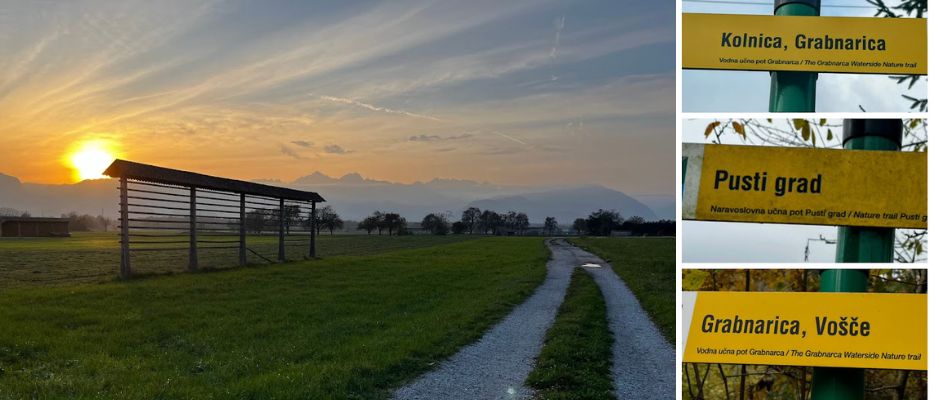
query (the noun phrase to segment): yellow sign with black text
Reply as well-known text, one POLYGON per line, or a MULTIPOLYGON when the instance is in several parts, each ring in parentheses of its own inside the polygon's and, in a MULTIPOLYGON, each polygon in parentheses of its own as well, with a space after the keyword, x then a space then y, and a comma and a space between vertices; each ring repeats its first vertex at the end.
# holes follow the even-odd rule
POLYGON ((799 224, 927 229, 927 154, 919 152, 877 151, 699 144, 683 144, 684 180, 683 185, 682 218, 688 220, 799 224))
POLYGON ((927 294, 861 293, 729 292, 683 292, 683 362, 866 368, 920 370, 927 370, 927 294))
POLYGON ((820 72, 927 75, 927 24, 925 18, 882 18, 745 15, 682 13, 682 67, 686 69, 701 69, 820 72))

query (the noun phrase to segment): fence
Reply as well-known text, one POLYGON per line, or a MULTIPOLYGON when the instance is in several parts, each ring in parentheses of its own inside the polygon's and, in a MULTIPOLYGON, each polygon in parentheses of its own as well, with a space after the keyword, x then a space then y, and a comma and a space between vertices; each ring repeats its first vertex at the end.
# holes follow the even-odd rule
POLYGON ((200 269, 200 250, 212 253, 214 258, 225 257, 227 253, 236 253, 239 266, 248 264, 249 254, 268 262, 287 262, 289 249, 305 247, 304 257, 316 258, 316 203, 326 201, 317 193, 297 190, 211 176, 120 160, 116 160, 104 173, 119 180, 120 203, 119 232, 121 249, 120 264, 120 277, 126 279, 132 275, 132 254, 152 252, 188 252, 188 270, 193 271, 200 269), (276 237, 276 256, 261 249, 271 245, 276 237))

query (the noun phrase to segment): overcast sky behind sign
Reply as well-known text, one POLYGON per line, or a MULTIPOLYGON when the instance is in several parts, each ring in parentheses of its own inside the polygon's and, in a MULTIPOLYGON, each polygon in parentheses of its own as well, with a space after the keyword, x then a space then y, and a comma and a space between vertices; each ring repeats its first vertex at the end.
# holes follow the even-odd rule
POLYGON ((632 194, 674 194, 675 5, 668 1, 552 1, 248 1, 104 1, 0 2, 0 171, 32 182, 65 183, 72 177, 60 159, 74 143, 92 139, 112 140, 124 158, 243 179, 270 178, 288 180, 319 170, 336 177, 354 170, 372 178, 403 182, 445 177, 525 185, 601 184, 632 194))
MULTIPOLYGON (((682 221, 682 257, 684 262, 701 262, 744 263, 748 262, 799 263, 804 261, 804 251, 809 244, 809 257, 808 262, 829 263, 835 262, 836 245, 817 240, 808 240, 823 238, 834 241, 837 237, 837 227, 828 226, 692 221, 682 221)), ((715 119, 695 119, 682 121, 682 143, 714 143, 714 135, 707 140, 704 136, 705 127, 715 119)), ((823 144, 827 147, 840 147, 842 133, 841 128, 842 120, 828 121, 832 129, 834 139, 823 144)), ((729 129, 729 133, 722 136, 721 144, 745 145, 740 137, 729 129)), ((775 119, 771 125, 778 127, 785 131, 789 130, 784 119, 775 119)))
MULTIPOLYGON (((834 240, 838 228, 827 226, 691 221, 682 221, 682 257, 684 262, 713 262, 730 263, 759 262, 798 263, 803 262, 806 245, 810 238, 818 239, 822 235, 825 239, 834 240)), ((682 143, 710 143, 714 138, 706 140, 704 136, 705 127, 714 119, 683 120, 682 131, 682 143)), ((829 244, 819 241, 810 241, 809 262, 835 262, 835 245, 829 244)), ((742 145, 740 138, 733 134, 723 136, 722 143, 742 145)), ((835 143, 840 142, 841 130, 837 129, 832 132, 836 135, 835 143)), ((775 120, 774 124, 784 127, 784 120, 775 120)))
MULTIPOLYGON (((682 107, 684 112, 767 112, 769 104, 770 76, 769 72, 753 71, 724 71, 682 70, 682 107)), ((860 106, 870 112, 910 112, 911 102, 902 98, 901 93, 918 98, 927 98, 927 85, 923 79, 908 91, 907 84, 899 85, 885 75, 845 74, 820 73, 817 83, 816 112, 861 112, 860 106)), ((773 15, 773 1, 753 1, 760 4, 754 5, 683 2, 682 12, 709 13, 773 15)), ((876 9, 863 0, 841 0, 837 2, 823 0, 821 10, 822 16, 842 16, 873 17, 876 9), (861 7, 826 7, 835 4, 861 7)), ((885 1, 891 6, 898 1, 885 1)))

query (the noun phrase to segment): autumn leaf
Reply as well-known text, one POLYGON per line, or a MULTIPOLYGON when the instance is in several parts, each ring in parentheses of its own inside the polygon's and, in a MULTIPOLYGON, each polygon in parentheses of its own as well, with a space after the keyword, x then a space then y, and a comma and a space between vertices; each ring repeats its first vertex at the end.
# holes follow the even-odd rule
POLYGON ((735 132, 741 135, 743 139, 747 139, 746 138, 745 130, 743 125, 737 122, 732 122, 732 126, 735 132))
POLYGON ((720 123, 719 121, 715 121, 711 123, 706 127, 704 135, 707 140, 708 137, 720 123))
POLYGON ((701 287, 705 281, 708 276, 707 271, 694 269, 692 270, 687 270, 683 271, 683 282, 682 289, 688 291, 698 291, 701 287))

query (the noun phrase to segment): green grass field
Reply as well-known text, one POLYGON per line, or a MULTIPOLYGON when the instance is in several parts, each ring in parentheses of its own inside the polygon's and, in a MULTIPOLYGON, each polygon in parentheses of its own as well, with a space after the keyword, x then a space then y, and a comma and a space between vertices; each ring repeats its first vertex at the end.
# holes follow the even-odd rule
POLYGON ((564 302, 559 309, 554 324, 546 334, 545 344, 540 353, 534 369, 527 378, 527 384, 538 391, 538 398, 550 400, 557 399, 614 399, 610 373, 613 338, 608 329, 605 301, 597 284, 583 269, 577 268, 574 272, 564 302))
POLYGON ((635 294, 643 307, 669 342, 675 344, 675 287, 676 281, 675 238, 621 238, 585 237, 568 239, 574 244, 601 257, 609 262, 614 270, 635 294))
MULTIPOLYGON (((0 288, 28 285, 57 285, 90 282, 101 282, 114 281, 118 275, 120 257, 118 238, 116 232, 104 233, 77 232, 70 238, 0 238, 0 288)), ((479 236, 454 235, 440 236, 321 235, 317 237, 318 256, 323 257, 376 254, 388 251, 434 246, 479 238, 479 236)), ((185 272, 189 253, 185 251, 156 252, 132 253, 132 267, 135 274, 143 276, 185 272)), ((237 250, 231 249, 199 250, 200 267, 210 269, 221 269, 237 266, 237 250)), ((276 236, 248 236, 248 247, 275 261, 277 252, 276 236)), ((303 260, 308 247, 304 246, 286 248, 288 259, 303 260)), ((266 261, 249 253, 249 263, 266 265, 266 261)), ((212 237, 199 237, 203 239, 215 239, 212 237)))
MULTIPOLYGON (((383 398, 393 389, 480 337, 488 328, 528 296, 543 281, 548 253, 540 238, 489 238, 466 241, 452 238, 414 237, 338 237, 321 241, 325 259, 201 274, 182 274, 123 282, 6 288, 0 291, 0 398, 202 398, 383 398), (374 248, 379 254, 338 256, 374 248)), ((78 237, 74 243, 55 242, 60 248, 35 243, 33 251, 69 254, 68 249, 84 249, 76 242, 87 241, 86 247, 107 246, 108 239, 78 237)), ((73 265, 65 259, 61 263, 73 271, 91 271, 107 267, 99 265, 73 265)), ((25 251, 8 242, 0 245, 8 255, 23 256, 25 251)))

